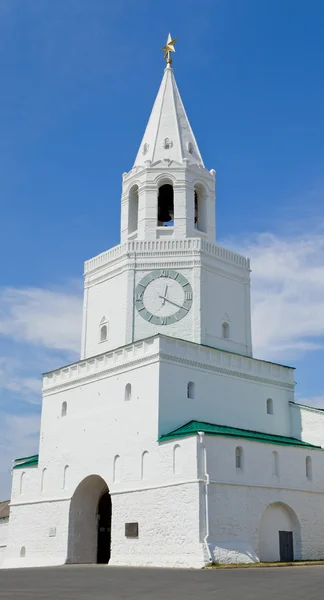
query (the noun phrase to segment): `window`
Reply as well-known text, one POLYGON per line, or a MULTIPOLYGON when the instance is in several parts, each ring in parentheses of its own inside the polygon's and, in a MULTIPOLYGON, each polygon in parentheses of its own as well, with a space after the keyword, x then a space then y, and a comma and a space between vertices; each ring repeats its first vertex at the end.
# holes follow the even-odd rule
POLYGON ((108 328, 106 324, 100 327, 100 342, 103 342, 107 340, 108 334, 108 328))
POLYGON ((138 186, 136 185, 131 188, 129 195, 128 202, 128 234, 134 233, 138 228, 138 217, 139 199, 139 195, 138 186))
POLYGON ((204 188, 201 184, 196 184, 194 190, 194 225, 196 229, 202 232, 207 232, 207 196, 206 192, 204 188))
POLYGON ((20 553, 20 557, 24 558, 26 555, 26 549, 23 545, 23 547, 21 547, 20 553))
POLYGON ((20 494, 23 494, 24 490, 24 484, 25 476, 25 472, 22 472, 20 479, 20 494))
POLYGON ((191 381, 187 383, 187 398, 190 399, 194 399, 195 397, 195 383, 191 381))
POLYGON ((243 452, 242 447, 236 447, 235 454, 235 459, 236 469, 242 469, 243 467, 243 452))
POLYGON ((116 482, 120 481, 120 457, 119 455, 115 455, 113 465, 113 481, 116 482))
POLYGON ((148 463, 149 453, 146 451, 145 450, 142 454, 141 461, 141 479, 146 479, 148 474, 148 463))
POLYGON ((42 472, 41 483, 41 492, 43 492, 45 487, 46 475, 47 470, 45 467, 42 472))
POLYGON ((131 399, 132 392, 131 388, 131 384, 129 383, 127 383, 125 387, 125 401, 130 401, 131 399))
POLYGON ((65 489, 66 489, 68 481, 68 475, 69 467, 67 464, 64 468, 63 475, 63 483, 62 488, 65 489))
POLYGON ((222 327, 222 337, 225 339, 229 339, 230 333, 230 327, 228 322, 223 322, 222 327))
POLYGON ((266 402, 266 404, 267 414, 273 415, 273 400, 270 398, 268 398, 266 402))
POLYGON ((62 404, 61 411, 61 416, 64 417, 67 415, 67 403, 65 400, 62 404))
POLYGON ((188 142, 187 147, 189 153, 192 154, 193 152, 193 146, 192 142, 188 142))
POLYGON ((181 449, 179 444, 176 444, 173 449, 173 474, 177 474, 181 473, 182 468, 181 467, 181 449))
POLYGON ((310 482, 312 479, 312 460, 310 456, 307 456, 306 459, 305 463, 306 471, 306 477, 310 482))
POLYGON ((173 145, 173 143, 169 138, 165 138, 163 144, 164 149, 171 149, 173 145))
POLYGON ((172 184, 164 184, 159 187, 158 194, 158 215, 157 219, 158 223, 158 226, 173 226, 174 222, 174 192, 172 184))
POLYGON ((272 474, 277 477, 279 477, 279 456, 277 451, 273 451, 272 454, 273 465, 272 466, 272 474))

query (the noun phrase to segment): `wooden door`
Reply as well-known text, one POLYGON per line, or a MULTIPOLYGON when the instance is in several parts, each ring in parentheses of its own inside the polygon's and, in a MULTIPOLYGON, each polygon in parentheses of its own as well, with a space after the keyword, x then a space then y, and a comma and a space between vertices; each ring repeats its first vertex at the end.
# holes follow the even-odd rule
POLYGON ((293 533, 290 531, 279 531, 279 537, 280 559, 281 562, 291 562, 294 560, 293 547, 293 533))

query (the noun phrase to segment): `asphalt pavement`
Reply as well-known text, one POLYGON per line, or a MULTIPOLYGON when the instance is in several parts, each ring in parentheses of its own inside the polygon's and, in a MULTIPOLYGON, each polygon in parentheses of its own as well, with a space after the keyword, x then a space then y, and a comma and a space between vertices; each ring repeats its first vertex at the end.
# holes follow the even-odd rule
POLYGON ((94 566, 67 566, 51 568, 0 570, 0 600, 143 600, 255 600, 288 600, 292 598, 296 600, 322 600, 324 596, 324 566, 234 569, 191 570, 144 568, 123 568, 92 565, 94 566))

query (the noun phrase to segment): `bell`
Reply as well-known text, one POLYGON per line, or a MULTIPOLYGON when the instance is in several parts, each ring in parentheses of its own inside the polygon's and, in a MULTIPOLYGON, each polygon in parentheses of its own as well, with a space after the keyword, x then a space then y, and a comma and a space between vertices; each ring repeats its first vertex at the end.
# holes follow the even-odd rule
POLYGON ((167 208, 162 206, 161 208, 160 206, 160 211, 158 214, 158 221, 163 223, 171 221, 173 218, 170 214, 167 208))

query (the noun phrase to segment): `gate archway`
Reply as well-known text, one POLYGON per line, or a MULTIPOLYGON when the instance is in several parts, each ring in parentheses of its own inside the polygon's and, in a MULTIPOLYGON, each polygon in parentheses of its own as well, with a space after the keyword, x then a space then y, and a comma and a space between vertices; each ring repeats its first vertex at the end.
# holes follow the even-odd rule
POLYGON ((300 524, 296 514, 287 504, 280 502, 276 502, 269 505, 265 510, 260 521, 259 532, 259 555, 260 561, 271 562, 297 560, 301 558, 301 539, 300 524))
POLYGON ((108 563, 110 556, 111 534, 111 499, 108 487, 105 481, 98 475, 92 475, 85 478, 77 487, 71 499, 69 514, 69 525, 68 542, 67 563, 74 563, 85 564, 92 563, 108 563))

